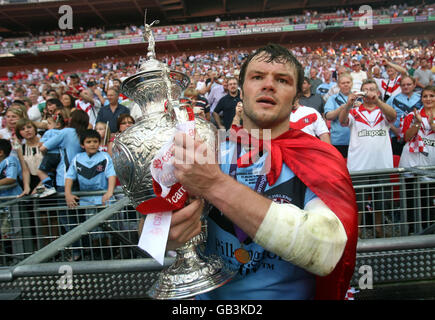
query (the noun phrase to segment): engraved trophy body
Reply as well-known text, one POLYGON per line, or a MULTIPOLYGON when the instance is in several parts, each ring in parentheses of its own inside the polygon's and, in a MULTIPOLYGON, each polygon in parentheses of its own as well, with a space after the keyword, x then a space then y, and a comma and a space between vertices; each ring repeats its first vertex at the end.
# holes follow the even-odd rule
MULTIPOLYGON (((150 167, 153 157, 173 136, 177 124, 188 120, 187 110, 179 105, 178 101, 183 91, 189 85, 189 77, 177 71, 171 71, 167 65, 157 60, 155 56, 155 44, 151 27, 155 21, 149 25, 145 23, 145 36, 148 42, 148 52, 146 61, 142 61, 140 68, 136 74, 124 80, 121 87, 121 92, 139 105, 143 114, 137 123, 123 132, 115 138, 113 148, 113 162, 119 180, 125 193, 135 207, 150 198, 150 192, 152 188, 152 177, 150 167)), ((235 273, 227 269, 221 259, 215 256, 209 257, 205 256, 198 246, 205 241, 207 229, 203 219, 203 231, 184 245, 176 250, 177 254, 175 262, 168 268, 161 272, 158 279, 151 288, 148 293, 151 298, 158 299, 169 299, 188 298, 209 291, 222 285, 230 280, 235 273)), ((195 121, 195 129, 200 138, 216 150, 217 129, 210 123, 196 116, 195 121)))

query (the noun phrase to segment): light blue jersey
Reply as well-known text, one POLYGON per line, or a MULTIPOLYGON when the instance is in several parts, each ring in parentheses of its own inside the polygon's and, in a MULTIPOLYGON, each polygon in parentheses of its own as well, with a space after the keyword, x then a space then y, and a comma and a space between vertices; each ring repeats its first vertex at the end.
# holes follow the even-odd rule
MULTIPOLYGON (((229 299, 233 300, 266 299, 270 300, 287 299, 313 299, 315 292, 315 276, 301 268, 294 265, 255 243, 249 238, 243 242, 243 246, 250 254, 251 260, 243 265, 235 259, 234 253, 241 245, 232 222, 214 208, 208 216, 208 236, 206 253, 220 256, 229 268, 237 271, 236 276, 228 283, 210 292, 200 295, 196 299, 229 299)), ((264 195, 278 203, 290 203, 301 208, 308 202, 317 196, 301 182, 284 163, 281 174, 274 186, 269 185, 262 175, 258 175, 258 171, 264 164, 267 154, 264 154, 256 163, 249 167, 236 169, 237 181, 255 190, 259 188, 259 181, 265 181, 264 195)), ((232 167, 229 162, 235 152, 235 143, 223 143, 228 148, 221 150, 225 157, 221 159, 221 168, 223 172, 228 173, 232 167)))
MULTIPOLYGON (((46 131, 45 131, 43 135, 40 139, 40 142, 43 143, 47 141, 53 137, 58 135, 60 132, 60 130, 58 129, 50 129, 46 131)), ((59 148, 55 148, 55 149, 48 150, 47 153, 56 153, 56 154, 60 153, 60 149, 59 148)))
MULTIPOLYGON (((423 106, 421 99, 421 95, 415 92, 408 98, 406 94, 401 93, 389 98, 386 103, 391 106, 396 110, 397 115, 396 120, 394 124, 395 127, 400 128, 400 124, 402 119, 403 119, 411 112, 415 109, 420 110, 423 106)), ((391 136, 396 136, 391 132, 390 130, 391 136)))
POLYGON ((23 191, 21 187, 18 183, 20 178, 22 181, 22 169, 18 159, 13 156, 8 156, 0 162, 0 179, 8 178, 16 180, 17 184, 15 187, 6 189, 0 191, 0 196, 13 196, 20 195, 23 191))
MULTIPOLYGON (((331 143, 333 145, 345 145, 345 146, 349 145, 350 137, 350 131, 348 127, 343 127, 340 123, 338 117, 335 120, 331 121, 331 127, 330 131, 331 143)), ((349 97, 341 93, 337 93, 339 94, 332 95, 327 101, 324 107, 324 111, 325 115, 329 112, 338 109, 342 105, 346 103, 349 97)))
POLYGON ((65 175, 68 168, 72 160, 76 154, 83 151, 82 147, 81 149, 79 138, 74 128, 65 128, 60 130, 59 129, 59 134, 52 137, 42 144, 49 150, 53 150, 57 148, 61 148, 61 160, 58 165, 56 171, 56 186, 65 186, 65 175))
MULTIPOLYGON (((100 151, 91 156, 84 152, 77 154, 72 161, 66 175, 66 178, 79 181, 79 191, 94 191, 107 190, 108 186, 108 178, 112 176, 116 176, 112 160, 109 154, 105 152, 100 151)), ((102 195, 96 196, 80 196, 80 205, 98 205, 102 204, 102 195)))

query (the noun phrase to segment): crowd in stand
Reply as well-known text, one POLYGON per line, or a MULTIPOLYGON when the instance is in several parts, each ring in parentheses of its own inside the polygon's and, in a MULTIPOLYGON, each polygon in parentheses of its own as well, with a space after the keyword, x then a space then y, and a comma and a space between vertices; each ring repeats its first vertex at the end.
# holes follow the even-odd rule
MULTIPOLYGON (((303 14, 282 17, 260 18, 253 18, 245 17, 244 19, 223 21, 220 17, 216 17, 215 21, 211 22, 179 25, 161 26, 157 26, 153 28, 156 35, 163 35, 195 32, 234 29, 240 29, 258 26, 279 25, 291 25, 317 23, 325 23, 325 25, 329 25, 335 22, 341 22, 356 19, 363 14, 356 8, 339 8, 334 12, 323 13, 313 10, 304 10, 303 14)), ((75 42, 80 42, 137 36, 143 36, 143 26, 129 25, 122 28, 116 27, 112 28, 102 27, 96 27, 85 30, 81 27, 78 31, 58 30, 17 38, 4 38, 0 37, 0 53, 6 53, 10 50, 25 48, 29 49, 49 44, 59 44, 75 42)), ((374 17, 401 17, 421 15, 431 15, 433 11, 433 6, 422 5, 418 6, 409 6, 405 3, 400 5, 395 4, 388 7, 373 10, 374 17)))
MULTIPOLYGON (((14 77, 0 83, 0 101, 1 123, 0 138, 10 140, 12 147, 11 156, 19 156, 22 168, 18 175, 28 182, 24 186, 24 193, 35 193, 38 187, 45 185, 44 196, 52 194, 54 185, 64 187, 61 175, 56 178, 57 183, 46 183, 54 171, 63 172, 64 168, 55 163, 71 163, 75 155, 82 150, 79 141, 65 142, 71 137, 57 134, 73 126, 77 132, 87 128, 99 130, 101 138, 101 150, 111 154, 111 142, 125 121, 132 123, 141 116, 140 108, 119 91, 122 80, 136 72, 138 61, 118 61, 107 59, 100 63, 95 63, 85 72, 65 74, 60 69, 54 72, 47 69, 23 72, 21 78, 14 77), (72 121, 79 109, 86 126, 77 127, 77 122, 72 121), (43 160, 44 156, 40 151, 57 154, 57 161, 43 160), (124 113, 131 116, 127 119, 123 118, 124 113), (42 163, 43 170, 35 163, 42 163), (47 162, 54 166, 48 169, 47 162), (68 151, 62 155, 62 150, 68 151)), ((347 158, 350 140, 350 132, 339 119, 341 109, 345 103, 347 109, 355 107, 353 92, 361 92, 361 86, 366 79, 373 79, 379 91, 380 100, 396 110, 396 118, 391 128, 391 135, 394 155, 401 157, 404 141, 409 141, 401 130, 404 124, 411 125, 406 118, 410 113, 417 119, 426 117, 430 121, 430 111, 420 116, 413 109, 422 110, 424 103, 421 96, 422 89, 433 85, 435 67, 432 60, 435 55, 434 44, 424 40, 408 39, 398 42, 372 43, 366 46, 359 44, 338 44, 334 46, 313 47, 295 47, 291 49, 305 67, 304 88, 297 105, 315 108, 319 121, 326 121, 328 130, 314 135, 320 136, 328 132, 330 142, 347 158), (346 104, 350 96, 353 102, 346 104)), ((194 106, 201 108, 203 115, 218 127, 228 129, 237 117, 236 107, 241 100, 237 80, 241 63, 248 52, 242 50, 212 52, 187 55, 159 57, 172 68, 190 76, 192 84, 184 94, 194 106)), ((433 148, 433 136, 422 136, 415 144, 426 143, 425 150, 433 148)), ((311 122, 305 114, 302 118, 306 125, 301 125, 300 115, 295 115, 294 123, 301 129, 311 122)), ((428 160, 424 165, 435 164, 433 156, 422 158, 428 160)), ((376 165, 357 169, 374 169, 380 167, 376 165)), ((355 99, 361 102, 362 96, 355 99)))

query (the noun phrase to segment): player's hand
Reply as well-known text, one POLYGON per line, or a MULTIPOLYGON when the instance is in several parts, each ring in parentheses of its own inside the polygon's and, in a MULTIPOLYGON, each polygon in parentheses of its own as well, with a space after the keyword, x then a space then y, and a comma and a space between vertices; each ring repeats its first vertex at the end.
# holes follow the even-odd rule
POLYGON ((182 245, 192 238, 200 233, 202 224, 200 219, 204 208, 204 201, 200 199, 195 199, 190 203, 183 208, 173 213, 168 237, 167 249, 172 250, 182 245))
POLYGON ((191 196, 204 197, 211 190, 212 186, 218 179, 223 174, 217 163, 216 151, 207 144, 201 141, 198 137, 194 138, 184 133, 176 133, 174 141, 174 173, 178 182, 181 183, 191 196))

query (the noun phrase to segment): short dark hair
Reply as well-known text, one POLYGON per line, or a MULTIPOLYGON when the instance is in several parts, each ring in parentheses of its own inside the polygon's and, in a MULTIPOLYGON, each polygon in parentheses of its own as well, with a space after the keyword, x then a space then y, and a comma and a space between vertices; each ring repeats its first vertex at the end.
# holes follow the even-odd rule
POLYGON ((83 145, 85 140, 85 139, 90 138, 97 138, 100 143, 101 141, 101 137, 99 133, 96 130, 92 129, 88 129, 83 131, 82 132, 80 135, 80 144, 83 145))
POLYGON ((120 114, 117 120, 117 130, 119 133, 121 123, 124 119, 128 118, 133 120, 133 123, 135 123, 135 121, 133 117, 130 114, 126 113, 122 113, 124 114, 120 114))
POLYGON ((10 140, 6 139, 0 139, 0 150, 4 152, 4 153, 7 158, 10 154, 12 150, 12 146, 10 140))
POLYGON ((59 99, 55 98, 51 98, 46 101, 46 104, 52 104, 56 105, 57 110, 58 109, 62 109, 64 107, 62 103, 59 99))
POLYGON ((303 67, 293 54, 286 48, 280 45, 272 43, 269 44, 256 50, 254 53, 252 53, 246 58, 241 67, 239 75, 239 85, 243 90, 243 86, 246 74, 247 67, 252 59, 263 54, 267 55, 266 56, 265 61, 269 63, 273 61, 279 63, 289 63, 296 68, 297 84, 297 93, 301 92, 302 88, 304 73, 303 67))

